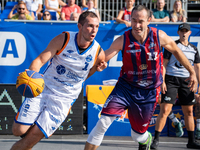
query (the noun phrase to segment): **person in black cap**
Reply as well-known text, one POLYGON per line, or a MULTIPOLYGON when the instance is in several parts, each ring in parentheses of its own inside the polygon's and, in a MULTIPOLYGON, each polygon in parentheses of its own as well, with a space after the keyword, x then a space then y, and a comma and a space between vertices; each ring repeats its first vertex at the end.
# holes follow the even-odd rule
MULTIPOLYGON (((194 96, 194 92, 191 91, 189 87, 189 82, 185 80, 189 77, 189 73, 170 52, 165 49, 164 51, 163 70, 163 83, 161 87, 162 92, 162 96, 160 108, 160 112, 156 121, 155 132, 155 136, 152 144, 151 145, 151 149, 157 149, 157 148, 159 144, 159 136, 161 132, 165 125, 166 121, 167 118, 172 109, 173 104, 175 104, 177 92, 179 97, 179 102, 182 108, 183 114, 184 114, 185 126, 187 130, 188 136, 188 141, 187 148, 196 149, 200 149, 200 144, 195 141, 194 134, 194 124, 193 109, 193 105, 197 103, 194 96)), ((200 59, 199 54, 197 48, 188 41, 188 39, 191 33, 190 25, 186 23, 183 23, 179 25, 178 30, 179 40, 175 41, 178 47, 181 49, 195 69, 198 81, 199 83, 200 81, 200 59)))

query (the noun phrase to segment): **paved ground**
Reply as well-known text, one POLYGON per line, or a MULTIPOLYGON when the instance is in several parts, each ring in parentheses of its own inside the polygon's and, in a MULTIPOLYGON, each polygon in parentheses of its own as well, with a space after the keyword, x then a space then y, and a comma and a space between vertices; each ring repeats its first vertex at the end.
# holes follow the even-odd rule
MULTIPOLYGON (((89 135, 86 134, 82 135, 54 135, 48 139, 43 139, 31 150, 83 150, 84 148, 85 142, 88 136, 89 135)), ((97 149, 100 150, 137 150, 139 145, 135 142, 131 140, 131 137, 126 137, 122 136, 118 137, 114 136, 105 136, 102 145, 97 149)), ((187 142, 187 138, 167 137, 160 137, 160 143, 159 150, 182 150, 187 149, 186 146, 187 142)), ((9 150, 10 148, 19 138, 11 135, 0 135, 0 150, 9 150)))

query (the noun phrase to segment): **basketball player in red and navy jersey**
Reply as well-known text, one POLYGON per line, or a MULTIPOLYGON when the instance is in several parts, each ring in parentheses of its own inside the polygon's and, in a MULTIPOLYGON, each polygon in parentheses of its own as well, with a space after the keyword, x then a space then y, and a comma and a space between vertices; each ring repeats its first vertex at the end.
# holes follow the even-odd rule
POLYGON ((151 20, 151 14, 149 9, 142 5, 138 5, 132 10, 131 19, 131 25, 132 29, 126 32, 112 43, 109 49, 105 51, 106 57, 106 61, 110 60, 114 56, 120 51, 122 51, 123 63, 118 81, 115 87, 107 99, 104 105, 101 113, 101 117, 91 132, 88 138, 85 146, 85 150, 95 150, 102 142, 104 134, 113 121, 122 114, 122 112, 128 109, 128 115, 131 126, 131 135, 134 141, 139 142, 139 150, 150 150, 150 147, 152 138, 151 134, 147 130, 158 100, 160 91, 160 86, 163 82, 162 75, 163 65, 162 58, 163 56, 161 47, 163 47, 173 54, 182 65, 189 71, 190 75, 188 79, 190 82, 189 86, 191 91, 197 91, 197 81, 194 69, 183 53, 177 46, 175 42, 163 31, 148 26, 151 20))

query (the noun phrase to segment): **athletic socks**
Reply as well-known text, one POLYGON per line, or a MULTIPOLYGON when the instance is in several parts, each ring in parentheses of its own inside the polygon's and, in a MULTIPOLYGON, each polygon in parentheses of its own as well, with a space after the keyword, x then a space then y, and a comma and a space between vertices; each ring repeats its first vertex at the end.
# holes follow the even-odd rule
POLYGON ((179 123, 179 121, 176 117, 172 111, 171 111, 168 117, 172 120, 173 123, 179 123))
POLYGON ((200 119, 196 119, 196 128, 200 130, 200 119))

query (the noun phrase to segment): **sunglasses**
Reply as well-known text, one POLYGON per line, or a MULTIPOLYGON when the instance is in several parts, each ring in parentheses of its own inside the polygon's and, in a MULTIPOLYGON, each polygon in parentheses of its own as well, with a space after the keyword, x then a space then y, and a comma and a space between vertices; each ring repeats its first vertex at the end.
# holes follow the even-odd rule
POLYGON ((44 14, 44 16, 49 16, 51 14, 44 14))
POLYGON ((25 8, 17 8, 20 10, 25 10, 25 8))

